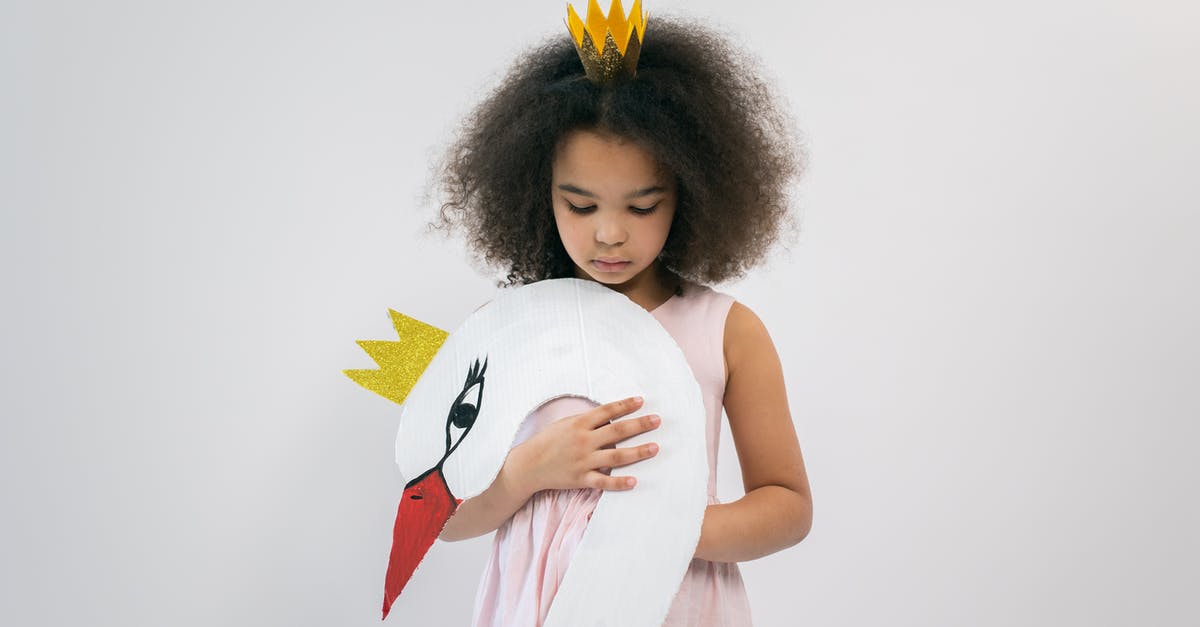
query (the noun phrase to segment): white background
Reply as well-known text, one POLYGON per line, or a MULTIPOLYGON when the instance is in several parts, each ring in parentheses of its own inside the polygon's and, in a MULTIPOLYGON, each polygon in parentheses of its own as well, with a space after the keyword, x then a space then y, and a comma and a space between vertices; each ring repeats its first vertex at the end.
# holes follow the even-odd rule
MULTIPOLYGON (((525 46, 564 31, 564 3, 259 2, 3 2, 0 6, 0 367, 3 372, 0 438, 0 622, 15 625, 376 625, 400 477, 391 458, 398 407, 355 386, 340 370, 371 365, 354 340, 391 337, 389 306, 450 330, 495 292, 488 275, 472 267, 461 242, 420 235, 432 209, 419 203, 430 165, 460 118, 525 46)), ((815 525, 803 544, 742 566, 758 626, 1196 625, 1197 607, 1200 379, 1200 176, 1200 6, 1193 2, 1014 2, 686 2, 686 11, 723 25, 763 59, 809 141, 810 168, 796 195, 801 234, 750 279, 721 286, 761 315, 779 348, 815 498, 815 525)), ((392 624, 465 625, 490 539, 435 545, 398 604, 392 624)), ((740 478, 726 428, 720 467, 722 500, 740 497, 740 478)), ((652 17, 685 4, 660 0, 646 6, 652 17)))

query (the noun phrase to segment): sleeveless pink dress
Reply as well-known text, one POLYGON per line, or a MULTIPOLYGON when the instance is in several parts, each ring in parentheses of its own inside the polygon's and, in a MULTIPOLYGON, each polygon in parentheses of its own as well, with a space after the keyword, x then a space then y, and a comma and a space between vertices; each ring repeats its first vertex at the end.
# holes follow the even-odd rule
MULTIPOLYGON (((495 532, 492 550, 477 590, 472 625, 476 627, 541 627, 602 491, 591 488, 580 489, 539 491, 495 532)), ((716 496, 716 470, 725 384, 723 345, 725 320, 734 299, 729 295, 686 281, 682 295, 675 295, 650 312, 679 344, 701 388, 707 415, 708 503, 720 503, 716 496)), ((693 559, 669 611, 663 627, 743 627, 751 625, 750 608, 738 564, 693 559)), ((544 404, 523 423, 513 445, 523 441, 553 421, 591 409, 595 404, 577 397, 563 397, 544 404)), ((617 469, 619 474, 637 475, 637 463, 617 469)))

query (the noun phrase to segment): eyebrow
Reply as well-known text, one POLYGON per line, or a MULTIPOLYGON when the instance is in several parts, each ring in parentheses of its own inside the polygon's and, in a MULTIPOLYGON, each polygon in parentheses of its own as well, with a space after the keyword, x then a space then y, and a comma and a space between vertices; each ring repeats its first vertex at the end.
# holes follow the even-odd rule
MULTIPOLYGON (((634 191, 625 198, 629 199, 640 198, 659 192, 665 191, 665 187, 658 185, 644 188, 634 191)), ((592 198, 598 198, 595 193, 585 190, 571 184, 559 184, 558 189, 568 192, 592 198)))

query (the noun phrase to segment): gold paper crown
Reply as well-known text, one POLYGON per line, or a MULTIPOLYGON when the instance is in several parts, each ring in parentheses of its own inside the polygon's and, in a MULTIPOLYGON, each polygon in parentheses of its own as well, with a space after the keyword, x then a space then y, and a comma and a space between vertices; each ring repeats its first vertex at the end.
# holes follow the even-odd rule
POLYGON ((399 404, 403 403, 406 397, 447 338, 448 332, 390 309, 388 310, 400 341, 370 340, 356 341, 381 368, 377 370, 365 369, 350 369, 342 371, 363 387, 399 404))
POLYGON ((597 0, 589 0, 586 23, 578 15, 572 6, 568 4, 567 24, 584 67, 587 78, 599 85, 607 84, 620 76, 632 78, 635 74, 647 17, 641 6, 641 0, 635 0, 627 19, 620 0, 613 0, 607 16, 603 15, 597 0), (596 42, 602 42, 601 47, 597 46, 596 42))

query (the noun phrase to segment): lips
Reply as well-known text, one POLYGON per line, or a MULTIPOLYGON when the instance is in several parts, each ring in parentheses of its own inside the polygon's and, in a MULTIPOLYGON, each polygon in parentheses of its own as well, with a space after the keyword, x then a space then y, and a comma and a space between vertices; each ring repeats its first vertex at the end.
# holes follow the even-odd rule
POLYGON ((594 267, 603 272, 618 272, 626 268, 631 262, 626 260, 621 260, 613 258, 609 258, 614 260, 612 261, 607 261, 603 259, 595 259, 591 261, 594 267))

